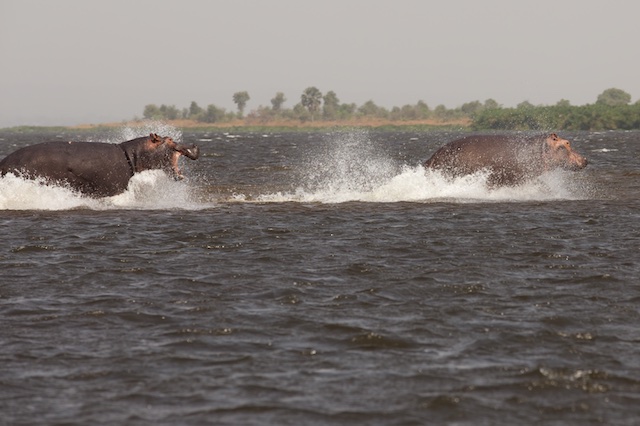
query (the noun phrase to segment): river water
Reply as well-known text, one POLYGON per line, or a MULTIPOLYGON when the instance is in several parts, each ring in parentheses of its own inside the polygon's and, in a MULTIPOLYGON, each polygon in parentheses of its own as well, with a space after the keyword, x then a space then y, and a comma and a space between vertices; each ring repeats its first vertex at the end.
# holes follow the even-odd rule
POLYGON ((591 163, 580 173, 552 172, 518 188, 486 189, 482 174, 452 181, 424 171, 418 164, 457 134, 442 132, 418 133, 347 132, 260 134, 191 133, 155 123, 148 129, 119 129, 97 134, 0 132, 0 157, 24 145, 55 139, 79 139, 118 142, 152 131, 201 146, 202 158, 197 161, 181 160, 187 180, 176 183, 155 172, 136 175, 127 193, 101 201, 80 197, 67 190, 7 176, 0 180, 0 272, 0 423, 9 425, 100 424, 156 425, 445 424, 571 424, 636 425, 640 420, 640 264, 640 132, 563 133, 591 163))

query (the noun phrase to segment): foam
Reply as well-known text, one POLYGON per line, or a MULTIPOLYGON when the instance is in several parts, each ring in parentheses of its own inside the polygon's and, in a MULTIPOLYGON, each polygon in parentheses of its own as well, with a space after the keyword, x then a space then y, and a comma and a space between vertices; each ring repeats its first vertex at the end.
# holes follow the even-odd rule
POLYGON ((335 181, 330 180, 324 185, 317 185, 313 189, 298 187, 295 191, 287 193, 279 192, 257 196, 257 202, 301 202, 340 203, 353 201, 386 203, 403 202, 516 202, 589 199, 589 188, 580 181, 574 181, 568 172, 552 171, 521 185, 510 187, 490 188, 487 184, 487 174, 482 172, 453 179, 444 176, 438 172, 425 170, 422 166, 409 167, 405 166, 400 173, 373 186, 367 185, 336 185, 335 181))
POLYGON ((145 120, 138 125, 133 127, 126 126, 117 129, 109 139, 104 142, 118 143, 140 137, 147 136, 152 133, 155 133, 161 136, 171 137, 175 142, 182 143, 183 134, 180 129, 166 123, 159 121, 149 120, 145 120))
POLYGON ((213 203, 204 203, 196 199, 195 195, 188 181, 175 181, 159 170, 139 172, 132 177, 126 191, 113 197, 106 197, 98 199, 86 196, 65 186, 48 185, 41 179, 34 180, 21 178, 10 173, 0 179, 0 210, 65 210, 80 209, 103 210, 128 209, 153 210, 174 209, 196 210, 211 207, 213 203))
MULTIPOLYGON (((421 165, 405 165, 391 158, 385 150, 373 143, 365 131, 340 134, 328 134, 326 142, 311 148, 293 169, 294 190, 269 192, 256 195, 237 193, 225 200, 217 200, 213 194, 196 195, 197 185, 188 180, 175 181, 159 170, 147 171, 134 175, 124 193, 111 197, 96 199, 82 195, 66 187, 47 185, 41 180, 23 179, 10 174, 0 178, 0 210, 137 209, 147 210, 162 209, 179 209, 196 210, 210 208, 222 202, 247 203, 251 202, 268 203, 298 202, 303 203, 334 203, 357 202, 387 203, 404 202, 517 202, 588 199, 593 191, 580 173, 565 172, 560 170, 551 171, 522 185, 492 189, 487 186, 487 174, 482 172, 453 179, 448 178, 436 171, 425 170, 421 165)), ((127 140, 152 132, 160 133, 181 141, 182 133, 174 127, 156 122, 149 122, 140 127, 118 129, 119 134, 113 136, 113 142, 127 140)))
POLYGON ((293 192, 266 193, 255 198, 260 202, 305 202, 340 203, 353 201, 390 203, 397 202, 487 202, 534 201, 589 198, 589 186, 575 178, 580 174, 556 170, 548 172, 521 185, 511 187, 491 188, 487 185, 488 174, 482 171, 475 174, 452 179, 436 171, 426 170, 420 165, 409 166, 395 161, 379 147, 374 146, 366 131, 346 134, 329 135, 327 143, 315 152, 307 153, 308 160, 300 166, 299 184, 293 192))
POLYGON ((96 208, 96 201, 91 199, 85 199, 67 187, 46 185, 42 179, 31 180, 18 177, 10 173, 0 179, 0 210, 65 210, 81 208, 96 208))

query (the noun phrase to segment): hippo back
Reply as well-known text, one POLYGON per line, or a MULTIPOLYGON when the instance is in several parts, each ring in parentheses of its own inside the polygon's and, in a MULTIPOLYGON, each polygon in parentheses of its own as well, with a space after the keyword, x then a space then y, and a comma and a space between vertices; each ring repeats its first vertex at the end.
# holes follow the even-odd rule
POLYGON ((55 141, 24 147, 9 155, 0 162, 0 173, 4 175, 10 173, 30 178, 42 178, 49 182, 65 185, 81 192, 98 196, 110 196, 124 191, 133 172, 122 149, 118 145, 105 143, 55 141))
POLYGON ((471 135, 448 143, 439 149, 423 164, 426 168, 440 171, 446 175, 455 177, 472 174, 482 171, 489 172, 489 184, 494 185, 505 185, 516 184, 543 172, 542 155, 545 143, 543 137, 520 137, 509 135, 471 135))
POLYGON ((182 155, 195 161, 199 156, 199 148, 195 145, 188 146, 176 143, 171 137, 163 137, 151 132, 151 135, 134 139, 117 144, 81 142, 51 142, 29 146, 16 151, 0 162, 0 174, 13 173, 29 178, 42 178, 49 182, 65 185, 91 196, 101 197, 115 195, 125 191, 132 176, 137 172, 156 169, 163 170, 177 179, 183 178, 177 161, 182 155))

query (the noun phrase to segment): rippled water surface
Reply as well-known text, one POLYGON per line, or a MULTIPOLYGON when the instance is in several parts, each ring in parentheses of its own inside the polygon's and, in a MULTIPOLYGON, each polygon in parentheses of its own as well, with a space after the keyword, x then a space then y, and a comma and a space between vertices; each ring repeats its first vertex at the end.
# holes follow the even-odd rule
MULTIPOLYGON (((636 425, 640 419, 640 291, 638 257, 640 245, 640 132, 562 133, 592 163, 580 173, 551 172, 521 187, 487 190, 482 175, 449 181, 418 166, 439 146, 459 135, 451 133, 395 133, 227 134, 188 132, 160 126, 151 130, 200 145, 203 158, 182 165, 189 180, 176 183, 155 172, 135 176, 127 193, 101 201, 80 197, 64 188, 54 188, 9 176, 0 179, 0 271, 0 423, 15 425, 60 424, 292 424, 571 424, 636 425)), ((0 157, 24 145, 52 139, 78 139, 77 134, 0 133, 0 157)), ((140 135, 132 128, 81 138, 114 143, 140 135)))

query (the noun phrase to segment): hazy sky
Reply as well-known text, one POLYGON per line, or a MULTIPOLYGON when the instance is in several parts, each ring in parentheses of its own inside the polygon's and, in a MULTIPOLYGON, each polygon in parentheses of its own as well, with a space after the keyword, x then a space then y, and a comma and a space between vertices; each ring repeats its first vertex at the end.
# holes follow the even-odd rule
POLYGON ((640 0, 441 0, 175 0, 0 0, 0 127, 27 124, 76 124, 127 120, 142 115, 145 104, 165 104, 185 108, 194 100, 201 106, 212 104, 235 111, 232 94, 245 89, 251 95, 246 111, 268 105, 277 91, 285 92, 287 108, 298 102, 303 89, 314 85, 324 93, 332 89, 342 102, 361 104, 369 100, 387 108, 424 101, 432 108, 441 103, 452 109, 470 101, 492 98, 507 107, 526 100, 534 104, 553 104, 565 98, 575 105, 593 103, 602 91, 613 86, 631 94, 633 103, 640 97, 640 0))

